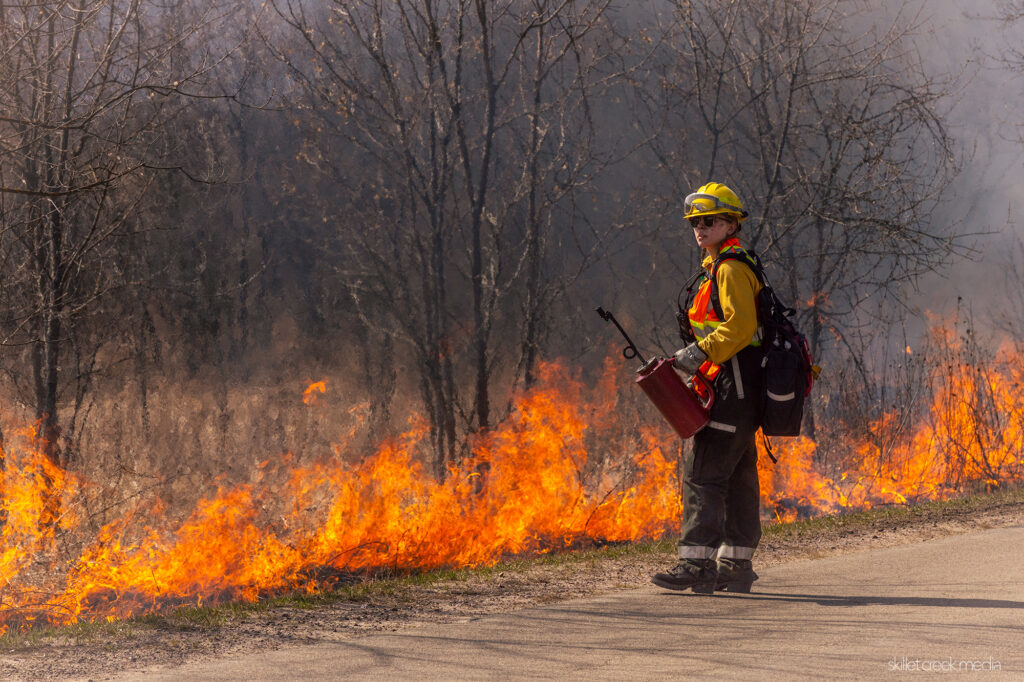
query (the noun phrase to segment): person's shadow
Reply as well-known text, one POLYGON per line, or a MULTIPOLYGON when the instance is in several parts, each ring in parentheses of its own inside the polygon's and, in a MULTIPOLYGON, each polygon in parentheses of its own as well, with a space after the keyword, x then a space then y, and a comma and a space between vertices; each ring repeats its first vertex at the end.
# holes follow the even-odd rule
MULTIPOLYGON (((978 608, 1024 609, 1024 602, 1007 600, 976 598, 922 597, 898 596, 855 595, 842 596, 758 591, 749 593, 715 592, 716 596, 721 596, 733 599, 789 602, 800 603, 813 603, 824 606, 847 607, 882 605, 887 606, 908 606, 978 608)), ((707 596, 681 592, 666 592, 666 596, 707 596)))

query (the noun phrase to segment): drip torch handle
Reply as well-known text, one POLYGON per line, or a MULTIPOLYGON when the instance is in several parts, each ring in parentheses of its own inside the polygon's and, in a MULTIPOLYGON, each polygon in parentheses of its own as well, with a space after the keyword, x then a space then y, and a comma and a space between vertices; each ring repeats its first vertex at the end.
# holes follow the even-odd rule
POLYGON ((612 322, 625 339, 628 345, 622 351, 624 358, 629 359, 638 358, 642 364, 646 364, 646 360, 640 355, 638 350, 628 335, 617 321, 612 313, 606 311, 601 307, 597 307, 596 312, 606 321, 612 322))
POLYGON ((699 371, 693 376, 692 380, 695 385, 700 384, 706 397, 706 398, 701 401, 704 409, 710 412, 715 400, 715 395, 714 390, 710 383, 706 379, 699 371))

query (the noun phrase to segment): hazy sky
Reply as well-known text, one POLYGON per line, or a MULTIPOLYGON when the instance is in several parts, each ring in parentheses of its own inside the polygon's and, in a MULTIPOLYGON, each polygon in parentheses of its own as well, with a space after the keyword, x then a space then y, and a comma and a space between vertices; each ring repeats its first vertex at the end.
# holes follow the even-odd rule
POLYGON ((958 0, 920 0, 922 27, 917 44, 927 68, 935 75, 962 73, 960 86, 950 107, 950 131, 960 144, 966 158, 964 172, 948 191, 948 218, 962 222, 960 229, 969 232, 993 232, 971 239, 979 252, 975 261, 962 263, 942 276, 925 278, 916 296, 919 307, 941 314, 960 296, 980 314, 993 307, 1005 311, 1005 299, 995 300, 991 293, 1007 285, 1000 276, 1017 240, 1024 240, 1024 146, 1018 140, 1024 132, 1024 68, 1016 74, 997 62, 1009 45, 1024 46, 1024 24, 1008 27, 994 19, 998 14, 997 0, 978 0, 969 4, 958 0))

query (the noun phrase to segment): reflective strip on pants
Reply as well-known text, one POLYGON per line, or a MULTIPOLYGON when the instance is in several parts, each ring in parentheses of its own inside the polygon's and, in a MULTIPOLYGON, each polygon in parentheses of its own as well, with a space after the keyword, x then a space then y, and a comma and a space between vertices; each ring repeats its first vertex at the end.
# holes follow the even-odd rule
POLYGON ((710 559, 714 557, 717 548, 706 546, 678 545, 678 555, 679 559, 710 559))
POLYGON ((737 429, 736 426, 715 421, 711 421, 706 425, 710 428, 728 432, 731 433, 736 433, 737 429))
POLYGON ((717 551, 716 558, 743 560, 751 560, 756 549, 752 547, 741 547, 726 545, 721 545, 717 551))

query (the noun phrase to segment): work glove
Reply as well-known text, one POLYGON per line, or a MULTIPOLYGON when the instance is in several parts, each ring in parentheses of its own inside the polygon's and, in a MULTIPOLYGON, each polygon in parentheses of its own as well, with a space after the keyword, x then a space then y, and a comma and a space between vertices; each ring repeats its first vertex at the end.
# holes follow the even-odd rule
POLYGON ((687 346, 677 351, 674 355, 674 359, 673 364, 675 368, 686 374, 692 375, 696 373, 702 364, 707 360, 707 356, 696 343, 692 343, 687 346))

